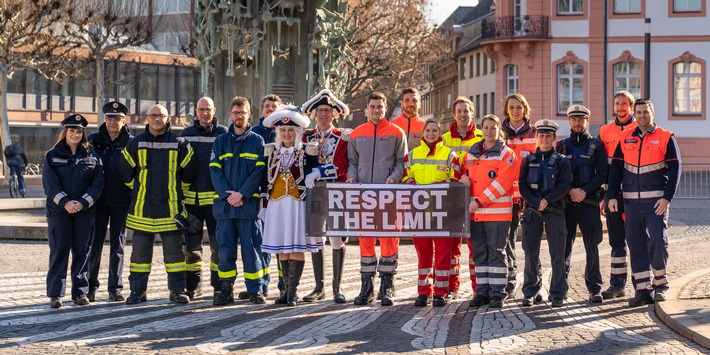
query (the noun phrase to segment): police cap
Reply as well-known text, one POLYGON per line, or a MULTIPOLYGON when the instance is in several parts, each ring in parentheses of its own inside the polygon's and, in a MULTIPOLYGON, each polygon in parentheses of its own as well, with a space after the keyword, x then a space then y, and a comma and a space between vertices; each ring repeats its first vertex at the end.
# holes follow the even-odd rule
POLYGON ((559 128, 558 124, 551 120, 544 119, 542 120, 538 120, 534 125, 538 133, 544 133, 551 134, 555 135, 559 128))
POLYGON ((589 117, 591 113, 589 109, 582 105, 571 105, 567 110, 567 116, 571 118, 574 117, 584 117, 589 118, 589 117))
POLYGON ((108 102, 101 108, 105 116, 116 116, 120 117, 125 118, 128 113, 128 109, 125 105, 121 103, 116 101, 111 101, 113 102, 108 102))
POLYGON ((64 127, 71 127, 84 129, 88 126, 88 121, 85 117, 80 114, 74 114, 65 118, 60 124, 64 127))

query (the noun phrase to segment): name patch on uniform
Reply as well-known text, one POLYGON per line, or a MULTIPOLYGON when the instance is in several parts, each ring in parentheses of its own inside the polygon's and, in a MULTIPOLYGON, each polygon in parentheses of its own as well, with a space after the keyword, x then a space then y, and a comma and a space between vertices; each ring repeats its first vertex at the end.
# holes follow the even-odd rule
POLYGON ((380 137, 379 140, 383 142, 393 141, 396 138, 392 137, 380 137))
POLYGON ((436 168, 437 170, 446 171, 448 170, 448 167, 446 166, 438 165, 436 168))
POLYGON ((631 139, 627 139, 623 142, 628 143, 638 143, 638 140, 637 139, 629 138, 631 139))
POLYGON ((52 162, 55 163, 64 164, 68 163, 68 159, 56 158, 52 158, 52 162))
POLYGON ((658 144, 661 142, 658 140, 650 140, 650 143, 653 144, 658 144))
POLYGON ((210 160, 214 160, 216 156, 214 150, 211 151, 210 160))

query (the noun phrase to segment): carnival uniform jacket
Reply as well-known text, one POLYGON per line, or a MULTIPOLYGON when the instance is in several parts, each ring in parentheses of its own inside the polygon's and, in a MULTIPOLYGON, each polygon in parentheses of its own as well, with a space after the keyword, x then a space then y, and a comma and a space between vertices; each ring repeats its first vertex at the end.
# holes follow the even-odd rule
POLYGON ((304 136, 304 144, 313 141, 317 141, 322 137, 325 142, 319 144, 318 165, 313 169, 318 169, 320 173, 320 179, 338 182, 344 182, 347 180, 348 166, 348 140, 343 137, 342 131, 337 128, 333 127, 330 133, 325 137, 318 136, 318 130, 316 129, 307 132, 304 136))
POLYGON ((512 217, 512 203, 513 183, 516 179, 515 168, 518 164, 516 156, 512 149, 506 146, 503 140, 499 140, 494 146, 487 150, 483 151, 483 142, 477 143, 470 148, 463 164, 463 169, 471 181, 471 187, 470 191, 472 199, 480 206, 471 214, 470 219, 476 222, 510 221, 512 217))
POLYGON ((150 133, 148 124, 144 131, 129 141, 123 152, 124 159, 119 161, 119 172, 124 183, 132 184, 131 203, 128 212, 126 226, 131 229, 148 233, 174 232, 179 229, 173 217, 180 212, 180 206, 183 200, 182 190, 179 184, 188 185, 194 181, 196 174, 197 167, 192 159, 194 153, 188 142, 171 131, 169 122, 165 132, 158 136, 154 136, 150 133))
POLYGON ((465 136, 462 137, 458 131, 456 121, 450 125, 449 131, 443 134, 442 137, 445 145, 453 150, 459 156, 459 161, 463 163, 463 161, 468 150, 474 144, 483 140, 483 132, 476 128, 476 126, 473 122, 471 128, 467 131, 465 136))
POLYGON ((450 148, 445 146, 441 138, 433 147, 424 142, 419 146, 411 150, 405 158, 405 168, 406 168, 402 182, 416 184, 427 184, 456 181, 461 177, 461 170, 458 157, 450 148))
POLYGON ((123 151, 132 136, 127 125, 124 126, 115 141, 111 139, 104 123, 99 127, 99 131, 89 135, 88 140, 97 154, 101 158, 104 169, 104 175, 107 188, 105 188, 99 202, 112 206, 123 206, 128 207, 130 203, 130 194, 131 188, 125 185, 121 180, 119 172, 119 161, 123 160, 123 151))
POLYGON ((385 183, 388 178, 392 178, 396 182, 401 180, 404 170, 404 158, 407 153, 407 146, 404 130, 383 118, 376 126, 370 120, 354 129, 350 136, 350 141, 348 147, 348 178, 355 178, 358 183, 385 183))
POLYGON ((180 135, 189 142, 194 151, 193 159, 197 167, 197 175, 195 181, 189 187, 183 191, 186 205, 203 206, 213 205, 215 193, 211 178, 209 167, 213 145, 217 137, 227 132, 227 127, 218 124, 217 119, 213 118, 211 124, 206 127, 202 127, 198 119, 194 120, 193 125, 184 129, 180 135))
MULTIPOLYGON (((515 174, 518 174, 520 170, 520 165, 525 157, 535 152, 537 144, 534 127, 531 124, 530 120, 525 120, 522 126, 516 131, 512 126, 508 117, 502 122, 502 130, 505 136, 506 145, 513 150, 517 157, 515 169, 515 174)), ((521 196, 517 175, 513 187, 513 202, 517 204, 520 200, 521 196)))
POLYGON ((209 165, 213 184, 215 189, 215 199, 213 207, 213 214, 216 219, 257 219, 259 210, 260 186, 266 169, 264 158, 264 141, 262 137, 253 131, 250 124, 242 135, 235 135, 234 126, 230 125, 227 133, 216 138, 213 147, 213 151, 209 165), (243 206, 235 208, 228 203, 229 190, 242 193, 244 202, 243 206))
POLYGON ((407 138, 407 144, 408 148, 413 149, 420 145, 423 134, 424 125, 425 121, 418 116, 410 118, 405 117, 403 112, 400 116, 394 119, 390 122, 398 126, 404 131, 407 138))
POLYGON ((81 203, 83 208, 80 213, 95 211, 95 203, 101 195, 105 184, 103 167, 99 156, 90 149, 88 150, 81 146, 77 147, 76 154, 72 154, 71 149, 63 140, 46 154, 42 176, 44 190, 47 196, 46 206, 48 216, 63 214, 68 214, 64 207, 67 202, 75 200, 81 203))

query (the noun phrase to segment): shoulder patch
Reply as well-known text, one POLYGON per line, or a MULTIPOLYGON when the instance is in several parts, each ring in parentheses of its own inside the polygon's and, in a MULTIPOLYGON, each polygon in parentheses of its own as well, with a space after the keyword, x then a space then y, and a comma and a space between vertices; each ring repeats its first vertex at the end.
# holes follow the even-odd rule
POLYGON ((513 166, 514 164, 514 160, 512 156, 511 156, 507 158, 507 162, 509 166, 513 166))
POLYGON ((210 160, 214 160, 216 156, 214 150, 211 151, 210 160))

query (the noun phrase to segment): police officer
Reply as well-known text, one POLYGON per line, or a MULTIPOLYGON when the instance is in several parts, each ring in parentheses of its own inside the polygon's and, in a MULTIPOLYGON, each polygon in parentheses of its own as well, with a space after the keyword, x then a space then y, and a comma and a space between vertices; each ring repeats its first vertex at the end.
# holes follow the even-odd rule
POLYGON ((196 167, 192 159, 194 153, 188 142, 171 131, 168 112, 163 105, 154 105, 147 111, 148 123, 144 131, 129 141, 123 153, 123 159, 119 161, 119 172, 123 181, 132 185, 131 202, 127 217, 127 227, 133 230, 133 246, 130 263, 130 273, 129 278, 131 293, 126 300, 126 304, 136 304, 147 300, 146 292, 151 268, 155 233, 161 235, 164 263, 168 276, 169 299, 174 302, 184 304, 189 303, 190 299, 185 293, 185 257, 183 253, 183 240, 180 228, 176 222, 175 217, 183 213, 181 185, 193 183, 196 173, 196 167))
POLYGON ((49 247, 49 268, 47 276, 47 295, 50 299, 50 308, 62 308, 61 298, 65 295, 67 265, 70 251, 72 255, 71 276, 71 297, 76 305, 88 305, 89 301, 86 295, 89 289, 88 261, 95 230, 95 201, 99 198, 104 187, 103 169, 100 158, 92 150, 86 138, 85 129, 89 122, 81 115, 75 114, 66 118, 61 122, 63 129, 54 147, 46 153, 42 178, 46 199, 49 247))
POLYGON ((562 307, 568 288, 568 284, 565 271, 565 230, 564 199, 570 189, 572 175, 569 161, 554 150, 553 144, 559 126, 553 121, 544 119, 535 122, 537 144, 538 146, 534 154, 526 156, 521 164, 519 182, 521 195, 526 205, 523 215, 523 234, 522 247, 525 253, 525 262, 523 290, 524 299, 522 306, 530 306, 543 299, 539 293, 541 286, 540 245, 544 225, 552 266, 552 273, 550 289, 550 297, 553 307, 562 307))
POLYGON ((618 198, 623 198, 626 211, 626 238, 629 249, 635 295, 629 302, 630 307, 635 307, 666 300, 665 291, 669 288, 666 273, 668 257, 668 208, 677 188, 681 173, 681 157, 677 142, 673 133, 654 124, 654 111, 652 102, 647 99, 640 99, 635 102, 634 112, 639 127, 620 136, 619 143, 615 151, 609 175, 609 195, 608 206, 610 211, 614 212, 618 211, 618 198), (623 180, 623 192, 619 191, 623 180))
POLYGON ((189 142, 194 151, 193 159, 198 167, 196 181, 183 191, 185 198, 185 206, 188 213, 194 216, 199 220, 200 226, 198 234, 186 231, 186 241, 184 251, 186 259, 186 293, 191 300, 199 296, 201 292, 201 281, 203 225, 206 224, 208 232, 211 253, 210 272, 210 282, 215 294, 220 291, 220 286, 218 272, 218 245, 215 235, 216 222, 212 213, 212 209, 215 191, 213 187, 209 170, 210 157, 215 138, 227 132, 227 128, 219 124, 215 116, 216 110, 213 100, 208 97, 201 97, 196 104, 196 112, 197 116, 192 125, 184 129, 180 135, 189 142))
POLYGON ((590 294, 589 298, 592 303, 599 303, 603 301, 601 293, 602 279, 600 270, 598 245, 602 242, 602 230, 599 205, 603 198, 603 191, 602 186, 607 176, 607 156, 602 143, 599 139, 592 137, 588 130, 590 110, 582 105, 571 105, 567 111, 571 132, 570 136, 558 142, 555 150, 564 155, 569 159, 573 176, 571 188, 566 199, 565 213, 567 233, 565 256, 566 271, 568 276, 570 267, 572 250, 578 225, 581 231, 586 252, 585 283, 590 294))
POLYGON ((108 287, 109 299, 113 301, 125 301, 122 291, 123 287, 122 276, 124 261, 124 250, 126 239, 126 223, 127 211, 130 204, 130 188, 121 181, 118 171, 118 162, 123 159, 123 150, 132 137, 126 124, 127 107, 119 102, 107 102, 102 109, 106 121, 99 127, 99 131, 90 135, 88 139, 95 151, 101 159, 105 170, 104 178, 106 187, 96 205, 96 235, 93 242, 89 264, 89 288, 88 298, 91 302, 95 301, 96 292, 100 285, 98 277, 101 263, 102 250, 110 220, 109 240, 110 244, 108 278, 108 287))

